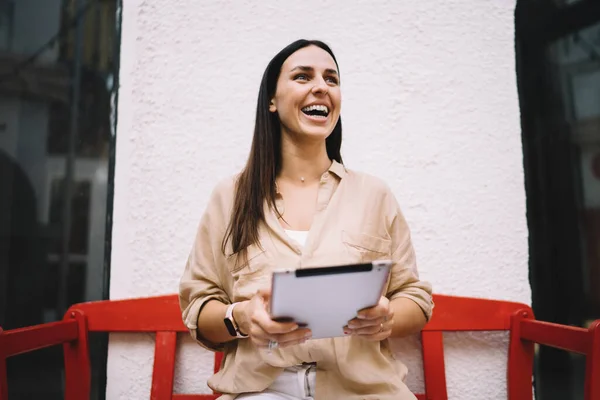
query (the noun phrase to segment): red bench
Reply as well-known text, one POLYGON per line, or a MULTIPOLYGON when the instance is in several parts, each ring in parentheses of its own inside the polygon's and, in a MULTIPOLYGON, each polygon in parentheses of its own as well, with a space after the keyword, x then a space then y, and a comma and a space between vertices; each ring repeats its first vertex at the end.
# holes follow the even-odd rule
MULTIPOLYGON (((55 345, 63 345, 65 365, 65 400, 89 399, 91 380, 88 346, 88 332, 156 332, 155 355, 151 391, 151 400, 211 400, 217 398, 217 394, 173 394, 173 388, 177 334, 188 330, 183 325, 176 294, 158 297, 113 301, 103 301, 78 304, 71 307, 62 321, 7 331, 0 330, 0 400, 8 400, 6 370, 6 358, 19 354, 55 345)), ((434 295, 436 305, 433 317, 421 333, 425 386, 426 394, 417 394, 418 400, 447 400, 447 394, 442 333, 450 331, 510 331, 507 373, 507 391, 509 400, 532 400, 532 373, 534 353, 534 342, 586 355, 585 400, 600 400, 600 320, 594 322, 589 329, 552 324, 535 320, 531 308, 523 304, 501 301, 434 295)), ((215 357, 215 371, 220 367, 221 354, 217 353, 215 357)))

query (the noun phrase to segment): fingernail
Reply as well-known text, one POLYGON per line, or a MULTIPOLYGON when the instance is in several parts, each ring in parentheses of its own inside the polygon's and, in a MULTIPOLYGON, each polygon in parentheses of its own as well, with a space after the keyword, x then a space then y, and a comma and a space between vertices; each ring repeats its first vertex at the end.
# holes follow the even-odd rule
POLYGON ((357 318, 362 319, 366 319, 366 315, 360 314, 359 315, 358 313, 357 318))
POLYGON ((304 336, 305 340, 308 340, 312 338, 312 334, 308 334, 304 336))
POLYGON ((344 330, 344 334, 346 335, 350 334, 350 332, 346 330, 344 330))

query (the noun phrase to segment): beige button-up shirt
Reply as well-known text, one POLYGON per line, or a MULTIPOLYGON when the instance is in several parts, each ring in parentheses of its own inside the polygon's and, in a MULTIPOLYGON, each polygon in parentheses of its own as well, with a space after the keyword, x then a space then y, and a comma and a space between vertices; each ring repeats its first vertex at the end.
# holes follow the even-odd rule
MULTIPOLYGON (((419 279, 408 226, 392 192, 384 182, 369 175, 353 171, 334 161, 329 169, 321 178, 318 192, 316 213, 304 247, 287 236, 274 211, 265 205, 266 223, 261 225, 259 232, 260 242, 248 247, 248 262, 240 265, 235 256, 223 255, 221 245, 233 205, 235 178, 224 180, 214 190, 199 225, 196 238, 180 283, 180 302, 184 321, 194 339, 207 349, 224 351, 224 362, 220 371, 209 379, 208 383, 211 388, 223 394, 221 400, 234 399, 236 394, 261 391, 267 388, 284 368, 307 362, 317 362, 315 399, 415 399, 404 383, 407 369, 391 352, 387 341, 373 343, 355 336, 310 340, 303 344, 270 351, 256 347, 246 338, 222 344, 208 342, 197 333, 197 321, 200 310, 211 299, 227 304, 250 299, 258 289, 270 287, 271 271, 277 268, 304 268, 364 262, 380 259, 394 260, 386 295, 390 300, 399 297, 409 298, 419 305, 429 320, 432 310, 431 285, 419 279)), ((283 213, 283 199, 279 196, 276 206, 283 213)))

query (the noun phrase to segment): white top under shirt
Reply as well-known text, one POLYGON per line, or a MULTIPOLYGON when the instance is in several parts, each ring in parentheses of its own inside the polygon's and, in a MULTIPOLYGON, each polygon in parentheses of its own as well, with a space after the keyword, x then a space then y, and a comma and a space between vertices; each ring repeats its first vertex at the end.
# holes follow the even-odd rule
POLYGON ((285 232, 289 235, 288 236, 296 241, 303 246, 305 246, 309 231, 305 231, 287 230, 286 228, 285 232))

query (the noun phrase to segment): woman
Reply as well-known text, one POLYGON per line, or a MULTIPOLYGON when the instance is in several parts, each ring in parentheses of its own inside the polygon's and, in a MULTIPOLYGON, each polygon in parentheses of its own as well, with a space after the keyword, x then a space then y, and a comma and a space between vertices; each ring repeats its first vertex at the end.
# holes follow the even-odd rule
POLYGON ((330 48, 320 41, 299 40, 286 47, 271 60, 263 76, 259 92, 254 136, 248 162, 240 174, 219 184, 213 192, 199 226, 196 238, 180 284, 180 300, 184 321, 194 338, 207 349, 224 351, 225 357, 221 370, 209 379, 209 387, 223 394, 222 399, 415 399, 403 382, 407 368, 392 356, 386 338, 410 335, 421 330, 432 312, 431 286, 419 279, 407 224, 390 189, 379 179, 343 167, 340 151, 342 137, 340 75, 336 59, 330 48), (278 266, 302 268, 371 261, 377 259, 390 259, 394 261, 387 291, 377 306, 361 311, 345 328, 346 337, 310 340, 310 330, 290 322, 282 323, 271 320, 267 310, 271 272, 278 266))

